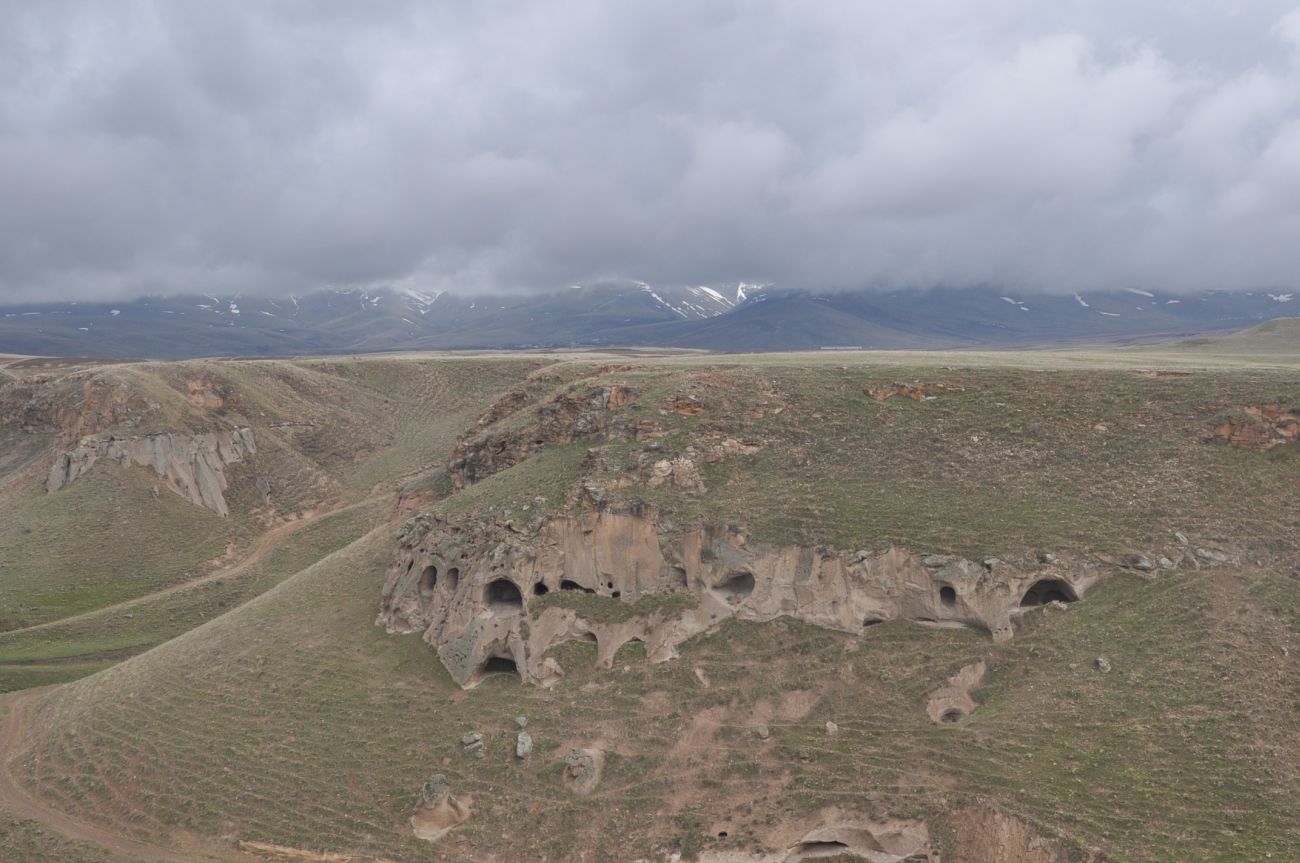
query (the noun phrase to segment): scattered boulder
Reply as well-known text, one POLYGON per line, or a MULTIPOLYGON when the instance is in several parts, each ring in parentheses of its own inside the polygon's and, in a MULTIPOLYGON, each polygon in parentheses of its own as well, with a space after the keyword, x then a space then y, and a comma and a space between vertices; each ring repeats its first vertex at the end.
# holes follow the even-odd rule
POLYGON ((1100 673, 1110 673, 1112 669, 1111 663, 1104 657, 1100 656, 1095 658, 1094 662, 1094 666, 1100 673))
POLYGON ((1198 548, 1194 551, 1197 557, 1208 562, 1218 564, 1226 563, 1229 559, 1227 555, 1219 551, 1205 548, 1198 548))
POLYGON ((837 737, 839 733, 839 727, 835 722, 828 720, 825 724, 825 729, 828 736, 833 737, 837 737))
POLYGON ((1133 569, 1144 572, 1148 572, 1155 569, 1155 565, 1146 555, 1138 553, 1126 554, 1123 559, 1124 565, 1133 569))
POLYGON ((515 751, 516 758, 520 760, 525 760, 530 757, 533 749, 533 742, 531 736, 525 731, 521 730, 517 736, 515 751))
POLYGON ((515 724, 522 730, 526 728, 528 724, 528 719, 525 715, 520 715, 515 717, 515 724))
POLYGON ((584 796, 595 790, 601 778, 605 761, 605 751, 595 748, 574 748, 565 756, 563 780, 566 787, 573 793, 584 796))
POLYGON ((751 730, 755 736, 762 740, 766 740, 770 738, 771 734, 769 727, 765 724, 759 723, 752 726, 751 730))
POLYGON ((465 754, 480 758, 485 757, 485 753, 483 739, 483 735, 478 732, 473 732, 465 734, 461 739, 462 746, 465 754))

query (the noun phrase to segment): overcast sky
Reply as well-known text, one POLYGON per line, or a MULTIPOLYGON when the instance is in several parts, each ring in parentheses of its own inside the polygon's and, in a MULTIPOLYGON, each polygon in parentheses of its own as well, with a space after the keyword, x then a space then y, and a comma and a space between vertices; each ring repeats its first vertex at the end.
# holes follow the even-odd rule
POLYGON ((774 282, 791 287, 997 283, 1021 289, 1293 287, 1300 278, 1300 11, 1295 0, 843 0, 713 0, 474 2, 0 0, 0 301, 124 296, 175 291, 286 293, 330 286, 383 284, 459 291, 542 289, 612 275, 665 283, 774 282))

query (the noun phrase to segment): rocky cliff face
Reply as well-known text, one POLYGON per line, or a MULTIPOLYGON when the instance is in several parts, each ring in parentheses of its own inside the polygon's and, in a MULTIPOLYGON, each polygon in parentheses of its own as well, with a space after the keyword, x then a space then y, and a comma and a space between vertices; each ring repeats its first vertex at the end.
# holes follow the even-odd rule
POLYGON ((1011 637, 1011 617, 1023 607, 1077 599, 1101 576, 1101 568, 1081 559, 1028 556, 1016 565, 993 558, 981 563, 946 555, 925 555, 899 548, 854 552, 753 542, 742 529, 725 526, 676 527, 647 506, 618 511, 586 507, 555 517, 531 531, 503 524, 420 515, 409 520, 386 579, 378 622, 395 632, 421 632, 459 683, 471 686, 490 670, 515 670, 524 681, 546 685, 564 672, 544 654, 554 645, 570 639, 595 640, 600 665, 610 666, 618 649, 629 641, 641 641, 651 662, 673 658, 681 642, 730 618, 763 621, 785 616, 853 634, 886 620, 905 619, 938 626, 971 626, 1002 640, 1011 637), (592 595, 593 599, 571 604, 551 594, 592 595))
POLYGON ((224 496, 227 485, 225 466, 244 461, 247 456, 257 451, 252 430, 245 428, 197 434, 165 433, 131 437, 96 436, 83 439, 75 449, 57 454, 47 478, 47 492, 54 492, 86 473, 102 458, 125 465, 151 467, 170 489, 194 503, 226 516, 229 512, 224 496))

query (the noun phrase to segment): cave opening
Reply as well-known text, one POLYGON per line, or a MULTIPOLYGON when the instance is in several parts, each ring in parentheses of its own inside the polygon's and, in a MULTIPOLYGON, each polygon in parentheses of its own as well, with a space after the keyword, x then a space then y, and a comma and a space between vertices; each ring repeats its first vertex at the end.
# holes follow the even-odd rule
POLYGON ((513 582, 507 579, 498 579, 489 583, 485 588, 484 595, 485 601, 490 609, 500 612, 514 612, 522 609, 523 603, 521 591, 513 582))
POLYGON ((438 571, 436 566, 430 564, 423 569, 419 581, 419 591, 421 595, 427 598, 433 594, 436 587, 437 581, 438 571))
POLYGON ((584 587, 576 582, 568 579, 563 579, 560 584, 560 591, 573 591, 591 594, 595 593, 594 589, 584 587))
POLYGON ((950 585, 945 585, 940 588, 939 595, 941 604, 946 607, 954 607, 957 602, 957 595, 954 587, 950 585))
POLYGON ((544 596, 549 592, 549 588, 542 582, 537 582, 532 589, 535 596, 544 596))
POLYGON ((449 589, 454 592, 458 588, 460 577, 460 568, 452 567, 446 573, 449 584, 448 585, 449 589))
POLYGON ((849 851, 849 846, 845 843, 837 841, 810 841, 800 843, 795 846, 787 860, 805 860, 832 857, 844 854, 849 851))
POLYGON ((480 680, 488 676, 501 674, 513 676, 517 679, 522 680, 516 663, 512 658, 500 656, 488 657, 480 666, 476 678, 480 680))
POLYGON ((1061 579, 1052 578, 1038 580, 1026 591, 1020 603, 1020 607, 1033 607, 1045 605, 1054 601, 1058 601, 1067 603, 1077 601, 1078 595, 1069 583, 1061 579))
POLYGON ((744 603, 753 592, 755 585, 755 578, 751 572, 735 572, 715 587, 715 591, 729 604, 737 606, 744 603))

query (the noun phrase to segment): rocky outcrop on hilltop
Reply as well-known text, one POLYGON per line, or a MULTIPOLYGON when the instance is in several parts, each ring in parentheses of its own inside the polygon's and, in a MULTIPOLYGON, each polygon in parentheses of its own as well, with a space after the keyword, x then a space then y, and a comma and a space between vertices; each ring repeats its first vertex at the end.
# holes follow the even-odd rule
POLYGON ((613 411, 630 403, 633 397, 632 388, 619 384, 606 385, 581 385, 561 393, 541 403, 523 423, 512 424, 500 422, 504 408, 495 407, 489 412, 490 426, 508 424, 509 428, 490 428, 485 434, 461 441, 453 454, 449 469, 455 488, 460 489, 525 460, 547 445, 594 439, 600 436, 636 440, 653 432, 653 424, 625 416, 616 416, 613 411))
POLYGON ((850 634, 888 620, 903 619, 939 626, 970 626, 1003 641, 1012 635, 1012 616, 1027 606, 1078 599, 1103 573, 1098 564, 1064 555, 1028 556, 1019 565, 993 559, 977 562, 950 555, 925 555, 901 548, 848 552, 825 547, 782 546, 753 541, 741 527, 713 525, 681 527, 661 519, 651 506, 633 506, 620 511, 585 505, 525 530, 513 524, 420 515, 408 520, 385 582, 378 622, 394 632, 422 633, 459 684, 472 685, 492 671, 514 671, 526 682, 545 683, 563 674, 545 654, 554 645, 573 638, 596 642, 598 664, 609 668, 618 649, 632 640, 643 644, 649 661, 672 659, 683 641, 730 618, 763 622, 783 615, 850 634))
POLYGON ((244 461, 247 456, 257 452, 252 429, 244 428, 196 434, 163 433, 129 437, 111 435, 87 437, 76 448, 57 455, 49 471, 46 483, 47 491, 53 493, 86 473, 101 459, 128 465, 151 467, 170 489, 193 503, 225 516, 229 512, 224 496, 227 487, 226 466, 244 461))

